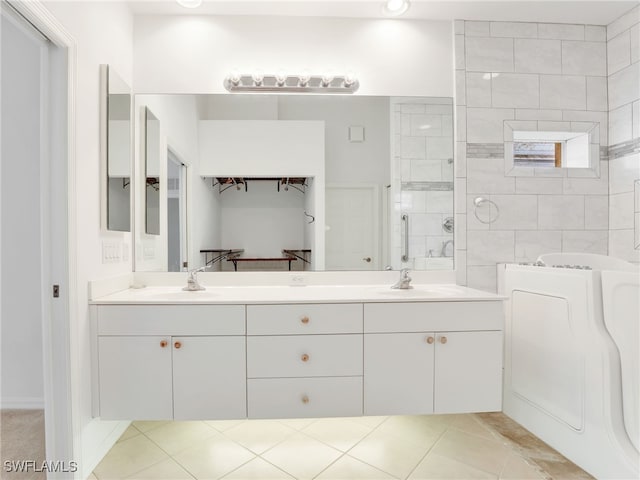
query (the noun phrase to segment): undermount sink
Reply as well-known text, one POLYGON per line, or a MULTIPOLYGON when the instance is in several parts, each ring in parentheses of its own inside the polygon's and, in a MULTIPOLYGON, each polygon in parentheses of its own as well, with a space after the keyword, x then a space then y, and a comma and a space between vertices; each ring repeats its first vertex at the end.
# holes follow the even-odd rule
POLYGON ((377 293, 384 295, 396 297, 422 297, 434 293, 433 291, 427 288, 423 287, 413 287, 409 289, 393 289, 389 287, 389 288, 383 290, 379 290, 377 293))
POLYGON ((145 298, 157 300, 193 300, 204 299, 218 296, 217 294, 207 290, 207 289, 196 291, 185 291, 181 289, 164 289, 160 291, 155 288, 143 293, 145 298))

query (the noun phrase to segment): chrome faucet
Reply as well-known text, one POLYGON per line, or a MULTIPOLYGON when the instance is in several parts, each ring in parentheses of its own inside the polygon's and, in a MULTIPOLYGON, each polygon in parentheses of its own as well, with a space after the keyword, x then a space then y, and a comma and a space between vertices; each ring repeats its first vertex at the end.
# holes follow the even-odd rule
POLYGON ((412 280, 409 274, 409 268, 403 268, 400 272, 400 277, 398 281, 390 288, 395 289, 409 289, 414 288, 409 284, 412 280))
POLYGON ((446 257, 446 251, 447 245, 452 244, 453 244, 453 242, 452 240, 448 240, 442 243, 442 248, 440 254, 441 257, 446 257))
POLYGON ((197 269, 190 270, 188 273, 187 285, 181 290, 188 291, 196 291, 205 290, 205 288, 200 285, 197 279, 197 273, 206 270, 206 265, 205 267, 201 267, 197 269))

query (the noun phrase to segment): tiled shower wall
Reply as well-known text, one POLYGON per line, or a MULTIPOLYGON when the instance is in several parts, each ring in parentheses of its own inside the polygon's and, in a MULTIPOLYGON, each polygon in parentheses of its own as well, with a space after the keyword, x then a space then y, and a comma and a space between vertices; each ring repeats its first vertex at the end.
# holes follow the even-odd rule
POLYGON ((548 130, 578 130, 590 122, 599 124, 600 147, 608 146, 607 109, 607 34, 604 26, 530 23, 455 21, 455 38, 457 140, 456 147, 456 260, 459 283, 491 291, 496 291, 496 263, 534 262, 539 254, 564 251, 607 253, 608 237, 608 162, 605 147, 601 149, 599 178, 589 178, 570 171, 547 172, 543 175, 505 176, 504 147, 504 121, 538 121, 538 128, 548 130), (478 197, 488 198, 497 206, 499 214, 493 223, 481 223, 474 214, 486 221, 496 218, 497 212, 476 210, 473 200, 478 197))
MULTIPOLYGON (((440 256, 446 242, 453 239, 453 234, 446 232, 443 227, 445 220, 453 215, 453 114, 453 106, 450 98, 427 98, 395 97, 391 99, 393 176, 394 214, 393 218, 392 259, 394 268, 405 267, 420 269, 429 268, 423 260, 429 256, 440 256), (409 218, 409 262, 400 264, 404 234, 400 220, 402 214, 407 214, 409 218)), ((447 244, 445 255, 451 257, 453 253, 453 246, 447 244)))
POLYGON ((636 224, 640 219, 634 220, 634 213, 640 208, 640 188, 637 186, 634 201, 634 185, 640 177, 640 5, 607 26, 608 95, 609 99, 609 154, 610 158, 609 165, 610 178, 609 189, 609 254, 636 263, 640 262, 640 250, 635 248, 638 243, 638 232, 634 232, 634 222, 637 230, 640 226, 636 224))

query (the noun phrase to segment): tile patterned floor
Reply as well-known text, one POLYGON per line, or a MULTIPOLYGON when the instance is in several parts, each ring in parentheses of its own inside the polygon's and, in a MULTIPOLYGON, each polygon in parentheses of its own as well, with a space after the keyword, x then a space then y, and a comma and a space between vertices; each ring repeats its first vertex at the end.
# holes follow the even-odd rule
POLYGON ((138 479, 174 480, 213 479, 321 479, 326 480, 367 479, 502 479, 509 480, 590 479, 590 476, 544 444, 502 414, 463 415, 402 416, 313 419, 188 422, 134 422, 96 468, 91 478, 101 480, 138 479), (554 465, 544 464, 551 458, 555 461, 554 465))

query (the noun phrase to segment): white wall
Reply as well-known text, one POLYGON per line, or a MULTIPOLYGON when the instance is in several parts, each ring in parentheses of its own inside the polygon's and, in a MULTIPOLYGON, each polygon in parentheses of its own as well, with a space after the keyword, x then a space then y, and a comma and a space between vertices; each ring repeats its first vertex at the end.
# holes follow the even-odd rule
POLYGON ((259 70, 266 73, 282 70, 299 74, 304 69, 320 74, 330 69, 336 73, 352 71, 359 77, 361 85, 358 95, 453 96, 452 45, 452 27, 450 22, 382 19, 310 18, 292 17, 140 16, 135 19, 135 91, 143 93, 224 93, 223 80, 232 70, 250 73, 259 70))
POLYGON ((390 182, 389 113, 389 105, 387 97, 331 96, 279 96, 278 107, 278 120, 319 120, 325 122, 325 170, 327 183, 370 184, 386 185, 390 182), (349 126, 362 126, 365 130, 365 142, 349 142, 349 126))
POLYGON ((302 249, 304 241, 304 194, 290 187, 288 192, 281 188, 278 193, 276 181, 248 181, 247 190, 231 188, 221 194, 222 212, 222 219, 220 226, 223 247, 231 249, 244 249, 243 257, 283 257, 282 249, 302 249))
POLYGON ((101 254, 103 241, 116 242, 123 247, 123 252, 130 252, 131 237, 130 233, 100 232, 100 149, 99 64, 110 64, 127 83, 132 84, 132 67, 133 17, 125 4, 113 2, 47 2, 46 6, 77 42, 76 73, 76 94, 75 113, 76 119, 75 144, 70 147, 75 150, 77 160, 75 184, 70 185, 70 201, 75 205, 78 229, 74 232, 77 249, 77 272, 71 272, 77 279, 76 304, 69 307, 77 312, 77 324, 71 325, 71 361, 74 417, 78 423, 73 430, 80 433, 81 439, 75 439, 77 452, 81 453, 80 464, 85 478, 109 447, 107 438, 121 427, 120 422, 103 422, 91 419, 91 393, 90 324, 88 316, 88 281, 131 272, 131 255, 123 255, 123 260, 116 263, 102 264, 101 254))
MULTIPOLYGON (((456 103, 457 107, 456 198, 456 267, 459 283, 472 287, 496 291, 496 263, 532 262, 542 253, 564 252, 607 253, 608 225, 608 172, 606 156, 600 158, 599 176, 590 178, 579 171, 564 169, 551 173, 538 169, 529 175, 505 176, 504 121, 523 130, 581 131, 586 122, 599 124, 600 146, 607 147, 607 76, 606 34, 604 26, 498 22, 456 21, 456 103), (489 224, 477 221, 473 200, 479 196, 491 199, 500 210, 499 217, 489 224)), ((480 218, 488 214, 479 210, 480 218)))
MULTIPOLYGON (((169 96, 137 95, 135 100, 137 129, 136 140, 140 146, 139 132, 143 131, 141 112, 146 105, 159 120, 164 144, 170 146, 187 168, 187 197, 188 211, 193 213, 187 216, 188 228, 188 256, 189 268, 196 268, 204 265, 204 259, 199 249, 219 248, 221 239, 218 226, 220 221, 220 205, 217 190, 213 188, 210 179, 201 179, 199 171, 199 137, 198 122, 202 105, 198 97, 191 95, 169 96), (206 218, 206 223, 200 220, 206 218)), ((136 271, 166 271, 166 248, 167 238, 166 221, 161 222, 161 234, 157 236, 145 234, 142 195, 136 195, 136 216, 137 220, 136 239, 136 271)), ((144 171, 143 148, 136 148, 136 170, 141 179, 144 171)), ((164 186, 161 190, 161 204, 166 205, 166 151, 163 156, 164 167, 161 182, 164 186)), ((161 209, 166 218, 166 207, 161 209)))
POLYGON ((640 242, 640 199, 639 195, 634 202, 634 183, 640 179, 640 94, 640 5, 607 26, 608 93, 609 97, 609 219, 609 254, 636 263, 640 263, 640 249, 634 247, 640 242))
POLYGON ((1 38, 2 105, 1 198, 1 304, 1 368, 0 407, 5 408, 43 408, 43 357, 40 272, 41 268, 40 209, 40 109, 41 43, 23 28, 2 15, 1 38))

